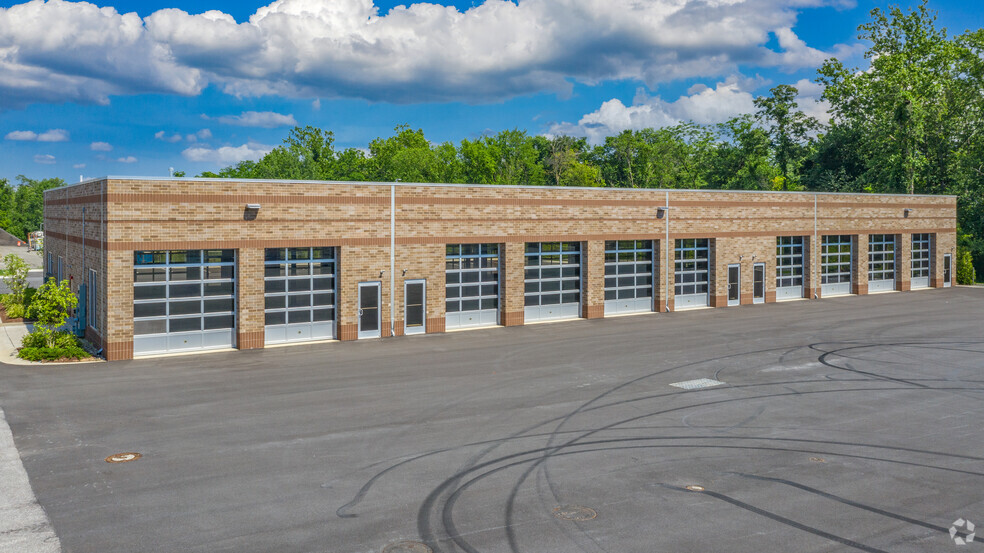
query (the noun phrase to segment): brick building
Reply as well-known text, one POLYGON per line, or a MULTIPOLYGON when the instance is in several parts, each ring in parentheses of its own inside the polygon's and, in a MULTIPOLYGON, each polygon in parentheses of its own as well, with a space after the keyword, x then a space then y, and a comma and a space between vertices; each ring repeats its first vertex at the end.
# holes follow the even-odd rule
POLYGON ((244 350, 273 344, 332 339, 348 340, 496 325, 514 326, 537 321, 726 306, 949 286, 956 239, 956 198, 934 196, 412 184, 123 178, 109 176, 45 192, 45 266, 47 274, 87 286, 87 336, 113 360, 148 354, 236 347, 244 350))

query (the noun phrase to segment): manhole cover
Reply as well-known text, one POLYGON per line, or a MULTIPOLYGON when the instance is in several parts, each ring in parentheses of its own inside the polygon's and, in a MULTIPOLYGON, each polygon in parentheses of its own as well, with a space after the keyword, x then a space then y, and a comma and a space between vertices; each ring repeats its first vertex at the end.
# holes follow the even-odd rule
POLYGON ((810 461, 817 463, 824 463, 826 462, 824 458, 818 457, 812 457, 811 456, 810 461))
POLYGON ((590 508, 576 505, 567 505, 565 506, 556 507, 553 511, 553 515, 559 519, 580 522, 591 520, 597 517, 597 512, 590 508))
POLYGON ((382 553, 433 553, 432 549, 423 543, 415 541, 404 540, 389 544, 382 549, 382 553))
POLYGON ((701 492, 705 491, 705 487, 698 485, 689 485, 684 488, 690 491, 697 492, 701 492))
POLYGON ((112 455, 106 458, 105 461, 111 463, 123 463, 133 461, 141 458, 142 454, 134 452, 128 452, 126 453, 120 453, 112 455))
POLYGON ((724 382, 705 378, 698 379, 679 382, 668 384, 671 386, 681 388, 687 390, 692 390, 701 389, 723 385, 725 384, 724 382))

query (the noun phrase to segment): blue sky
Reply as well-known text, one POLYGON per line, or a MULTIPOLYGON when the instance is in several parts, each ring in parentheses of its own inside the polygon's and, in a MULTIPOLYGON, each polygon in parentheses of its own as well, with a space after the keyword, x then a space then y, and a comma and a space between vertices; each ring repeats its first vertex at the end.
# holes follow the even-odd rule
MULTIPOLYGON (((107 0, 96 3, 34 0, 28 3, 0 2, 0 176, 60 177, 74 183, 82 175, 166 175, 171 167, 193 174, 257 157, 280 143, 293 124, 320 126, 335 132, 337 147, 363 147, 376 136, 389 136, 399 123, 422 129, 432 142, 457 141, 513 127, 535 134, 578 134, 594 142, 623 129, 672 124, 683 119, 712 123, 750 109, 752 99, 780 83, 799 85, 802 108, 822 118, 824 106, 816 104, 815 69, 825 57, 835 56, 855 66, 863 62, 855 30, 873 7, 886 7, 889 2, 853 0, 551 0, 450 2, 410 5, 368 0, 191 1, 107 0)), ((984 16, 974 1, 934 0, 929 4, 952 34, 981 27, 984 16)))

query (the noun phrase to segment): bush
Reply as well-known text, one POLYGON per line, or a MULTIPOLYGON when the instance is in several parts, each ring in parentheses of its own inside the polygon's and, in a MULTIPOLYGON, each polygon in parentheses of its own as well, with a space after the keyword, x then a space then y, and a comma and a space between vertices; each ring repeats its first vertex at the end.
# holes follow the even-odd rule
POLYGON ((0 295, 0 303, 5 308, 8 318, 23 318, 27 316, 27 311, 34 297, 37 290, 34 288, 26 287, 20 295, 14 293, 4 294, 0 295))
POLYGON ((77 338, 69 332, 56 332, 50 336, 53 345, 49 347, 49 335, 36 331, 23 337, 22 346, 18 353, 18 357, 31 361, 48 361, 62 359, 85 359, 92 356, 81 347, 77 338))
POLYGON ((976 280, 976 273, 973 264, 973 259, 970 251, 965 249, 959 249, 957 253, 956 274, 956 283, 963 285, 973 285, 976 280))

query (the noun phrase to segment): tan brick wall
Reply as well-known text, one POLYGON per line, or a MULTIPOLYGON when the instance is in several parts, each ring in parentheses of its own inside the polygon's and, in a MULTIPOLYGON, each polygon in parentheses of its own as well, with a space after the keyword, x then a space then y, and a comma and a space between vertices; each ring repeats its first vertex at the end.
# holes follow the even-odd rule
POLYGON ((364 183, 319 183, 107 179, 46 192, 46 247, 66 257, 66 275, 81 274, 81 207, 86 206, 86 266, 100 267, 102 332, 114 359, 132 355, 132 251, 143 249, 230 248, 239 250, 239 347, 262 347, 262 248, 270 247, 336 246, 339 252, 338 338, 356 338, 358 282, 380 281, 382 334, 402 333, 404 280, 421 278, 427 281, 427 332, 441 332, 444 327, 444 245, 450 243, 496 243, 500 245, 500 322, 507 325, 523 324, 524 242, 582 241, 584 272, 583 311, 586 316, 603 316, 603 241, 621 239, 657 240, 658 277, 654 292, 658 309, 673 305, 672 244, 676 238, 710 238, 712 246, 711 292, 713 305, 726 305, 727 264, 741 263, 742 302, 751 301, 752 263, 765 262, 767 301, 774 301, 776 236, 806 236, 805 286, 808 296, 819 292, 819 253, 813 235, 850 234, 859 237, 855 253, 856 292, 866 292, 868 234, 891 233, 900 236, 900 288, 908 281, 908 238, 915 232, 935 233, 932 285, 942 286, 942 255, 955 250, 955 199, 951 197, 847 194, 759 193, 680 190, 669 191, 600 189, 411 185, 396 186, 396 251, 394 315, 390 315, 390 186, 364 183), (243 208, 250 202, 263 206, 252 221, 243 208), (661 218, 656 209, 668 203, 671 209, 661 218))

